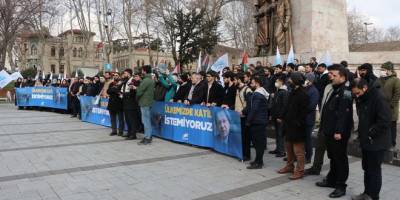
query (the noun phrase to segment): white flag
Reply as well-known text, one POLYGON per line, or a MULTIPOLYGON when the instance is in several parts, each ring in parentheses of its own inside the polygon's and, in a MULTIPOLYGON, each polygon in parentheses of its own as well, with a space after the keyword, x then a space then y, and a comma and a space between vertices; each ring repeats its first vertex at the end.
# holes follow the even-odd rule
POLYGON ((11 74, 11 78, 14 80, 17 80, 19 78, 23 78, 23 77, 19 71, 17 72, 13 72, 15 73, 11 74))
POLYGON ((4 88, 6 86, 12 81, 13 81, 12 77, 4 70, 3 70, 1 71, 0 72, 0 88, 4 88))
POLYGON ((225 54, 219 58, 217 60, 211 67, 211 71, 212 70, 216 72, 219 72, 223 70, 225 67, 229 67, 229 60, 227 52, 226 54, 225 54))

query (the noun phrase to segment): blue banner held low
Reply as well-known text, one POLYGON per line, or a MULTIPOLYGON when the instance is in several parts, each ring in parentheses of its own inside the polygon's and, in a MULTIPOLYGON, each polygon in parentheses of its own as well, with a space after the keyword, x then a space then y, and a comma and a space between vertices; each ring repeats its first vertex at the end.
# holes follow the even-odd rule
POLYGON ((67 110, 68 108, 68 92, 67 88, 51 87, 27 87, 23 88, 16 88, 16 96, 17 106, 32 106, 52 108, 67 110))

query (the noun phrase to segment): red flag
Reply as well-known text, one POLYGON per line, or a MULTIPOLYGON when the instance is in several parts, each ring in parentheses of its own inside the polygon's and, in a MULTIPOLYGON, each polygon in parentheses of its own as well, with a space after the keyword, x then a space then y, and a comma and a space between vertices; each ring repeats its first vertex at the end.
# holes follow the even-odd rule
POLYGON ((248 55, 246 51, 245 50, 242 56, 242 64, 248 64, 248 55))
POLYGON ((97 48, 99 49, 104 47, 102 46, 104 46, 102 42, 101 42, 97 44, 97 48))

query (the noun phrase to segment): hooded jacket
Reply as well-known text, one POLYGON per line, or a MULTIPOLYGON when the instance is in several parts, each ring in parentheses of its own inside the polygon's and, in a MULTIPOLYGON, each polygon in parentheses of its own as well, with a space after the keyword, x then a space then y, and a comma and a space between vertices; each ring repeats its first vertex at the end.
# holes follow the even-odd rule
POLYGON ((275 94, 273 99, 273 103, 271 111, 271 114, 274 119, 283 119, 288 103, 289 91, 288 93, 287 87, 288 86, 284 85, 283 86, 279 88, 275 94))
POLYGON ((391 112, 392 121, 396 121, 398 120, 399 112, 400 89, 400 79, 398 78, 394 75, 386 77, 382 77, 378 79, 378 84, 381 85, 381 88, 384 95, 385 99, 390 106, 391 112))
POLYGON ((307 108, 309 104, 309 98, 304 88, 300 86, 292 91, 289 96, 288 105, 284 117, 284 133, 287 141, 294 142, 304 142, 306 137, 306 133, 305 131, 306 127, 305 120, 308 113, 307 108))
POLYGON ((263 87, 259 87, 252 93, 250 97, 246 103, 246 107, 243 111, 243 113, 246 117, 246 124, 249 125, 266 125, 268 120, 268 103, 269 94, 263 87))

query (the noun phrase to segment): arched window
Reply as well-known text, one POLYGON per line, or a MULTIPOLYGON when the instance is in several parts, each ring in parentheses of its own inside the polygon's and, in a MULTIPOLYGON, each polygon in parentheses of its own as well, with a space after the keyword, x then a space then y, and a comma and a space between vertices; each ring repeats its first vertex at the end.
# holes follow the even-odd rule
POLYGON ((32 45, 31 48, 31 55, 37 55, 37 49, 35 45, 32 45))
POLYGON ((60 57, 64 57, 64 49, 62 46, 59 51, 59 55, 60 57))
POLYGON ((78 57, 82 57, 82 53, 83 53, 82 47, 80 47, 78 51, 78 57))
POLYGON ((73 57, 77 57, 77 49, 75 47, 73 50, 73 57))
POLYGON ((54 57, 55 57, 56 51, 55 47, 51 47, 51 56, 54 57))

